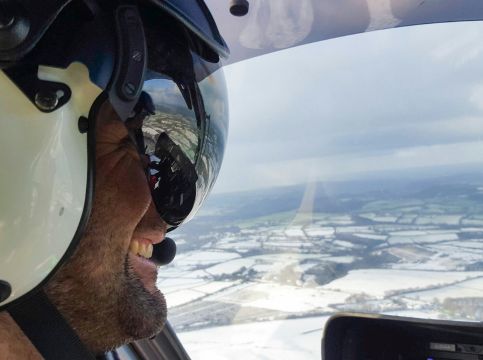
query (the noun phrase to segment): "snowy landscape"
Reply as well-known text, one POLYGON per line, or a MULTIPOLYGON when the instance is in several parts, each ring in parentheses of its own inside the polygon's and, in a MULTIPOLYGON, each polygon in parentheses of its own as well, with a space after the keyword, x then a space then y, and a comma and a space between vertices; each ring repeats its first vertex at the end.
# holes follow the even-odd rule
POLYGON ((483 184, 480 173, 463 176, 421 180, 399 180, 320 183, 314 182, 299 186, 213 196, 195 220, 171 234, 178 244, 178 255, 172 264, 160 270, 158 285, 166 296, 169 308, 169 318, 193 359, 220 359, 233 358, 256 359, 293 358, 320 359, 320 342, 325 322, 330 315, 342 311, 374 312, 415 317, 483 321, 483 184))

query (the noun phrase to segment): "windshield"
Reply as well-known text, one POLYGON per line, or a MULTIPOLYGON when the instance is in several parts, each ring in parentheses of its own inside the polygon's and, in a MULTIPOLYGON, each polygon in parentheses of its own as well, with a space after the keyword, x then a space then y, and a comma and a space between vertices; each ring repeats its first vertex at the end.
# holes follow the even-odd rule
POLYGON ((228 66, 225 70, 230 101, 231 123, 226 156, 215 191, 193 221, 171 233, 178 244, 178 255, 173 263, 160 271, 158 285, 166 295, 170 319, 192 359, 320 359, 320 339, 326 318, 338 311, 360 311, 428 318, 483 321, 483 117, 483 22, 461 22, 400 28, 349 36, 285 50, 228 66))

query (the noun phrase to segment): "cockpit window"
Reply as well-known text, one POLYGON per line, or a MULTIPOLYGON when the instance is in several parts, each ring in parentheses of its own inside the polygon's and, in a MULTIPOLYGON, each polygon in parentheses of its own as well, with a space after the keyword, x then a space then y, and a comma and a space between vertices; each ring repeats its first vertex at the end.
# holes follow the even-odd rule
POLYGON ((171 323, 193 358, 237 358, 239 353, 245 359, 276 358, 319 359, 320 339, 325 320, 337 311, 358 311, 428 318, 483 321, 483 42, 483 22, 463 22, 408 27, 349 36, 290 49, 231 65, 225 69, 230 101, 231 127, 225 161, 214 193, 195 220, 172 233, 180 252, 173 263, 160 272, 158 285, 166 293, 171 323))

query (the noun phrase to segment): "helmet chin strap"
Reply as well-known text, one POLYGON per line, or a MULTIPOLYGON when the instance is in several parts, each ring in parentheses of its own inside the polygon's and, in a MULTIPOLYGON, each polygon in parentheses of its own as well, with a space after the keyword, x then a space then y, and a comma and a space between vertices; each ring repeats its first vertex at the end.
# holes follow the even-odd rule
POLYGON ((8 308, 8 312, 43 357, 47 360, 69 359, 72 360, 95 360, 95 356, 83 345, 79 337, 48 298, 42 289, 32 295, 13 304, 8 308))

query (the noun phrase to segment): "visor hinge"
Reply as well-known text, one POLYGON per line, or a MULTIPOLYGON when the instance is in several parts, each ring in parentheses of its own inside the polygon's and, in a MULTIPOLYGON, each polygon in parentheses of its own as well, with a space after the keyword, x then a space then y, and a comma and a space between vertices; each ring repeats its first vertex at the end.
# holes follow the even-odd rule
POLYGON ((141 93, 144 82, 144 77, 147 65, 147 57, 146 42, 142 20, 138 10, 136 6, 124 5, 118 7, 115 13, 116 27, 118 38, 118 49, 116 71, 111 83, 109 91, 109 99, 114 108, 122 120, 125 120, 131 113, 141 93))
POLYGON ((69 87, 62 83, 42 80, 38 78, 38 66, 21 66, 19 67, 15 67, 4 70, 5 73, 26 96, 35 107, 42 112, 49 113, 58 109, 67 103, 71 97, 71 91, 69 87))

